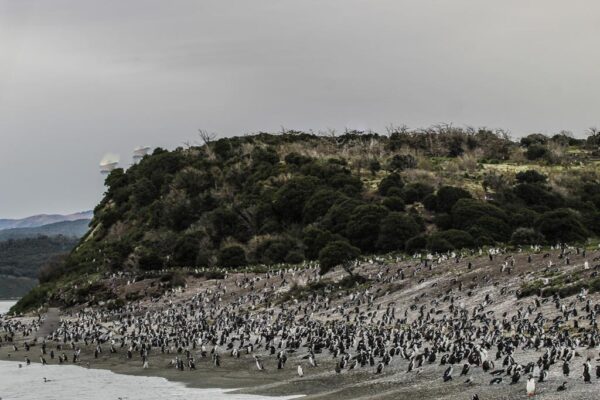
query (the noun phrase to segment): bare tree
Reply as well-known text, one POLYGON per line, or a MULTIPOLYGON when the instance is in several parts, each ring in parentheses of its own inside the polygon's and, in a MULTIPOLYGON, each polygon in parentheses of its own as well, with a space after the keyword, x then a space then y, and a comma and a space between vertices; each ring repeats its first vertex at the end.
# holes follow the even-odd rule
POLYGON ((209 133, 208 131, 202 129, 198 129, 199 135, 204 144, 207 145, 215 139, 216 139, 217 135, 218 134, 213 133, 209 133))

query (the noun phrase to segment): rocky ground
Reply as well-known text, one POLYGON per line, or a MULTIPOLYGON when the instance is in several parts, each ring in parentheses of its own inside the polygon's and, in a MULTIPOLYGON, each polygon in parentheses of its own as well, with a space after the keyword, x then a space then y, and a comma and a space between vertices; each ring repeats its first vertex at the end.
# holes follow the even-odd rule
MULTIPOLYGON (((315 309, 311 318, 324 321, 362 316, 368 324, 370 318, 375 323, 389 304, 394 304, 399 313, 405 311, 409 322, 419 317, 416 308, 424 305, 434 314, 440 316, 448 312, 447 296, 452 292, 455 304, 470 311, 484 303, 487 313, 501 319, 504 313, 510 316, 531 306, 535 308, 530 318, 541 312, 547 320, 548 329, 561 312, 552 301, 534 296, 518 298, 517 293, 526 283, 560 278, 586 280, 593 279, 599 251, 588 251, 585 257, 572 249, 568 262, 555 250, 533 252, 527 251, 498 254, 491 260, 485 252, 466 255, 457 263, 453 257, 423 266, 418 259, 389 260, 366 260, 354 272, 369 279, 367 283, 347 289, 329 285, 318 299, 307 297, 306 283, 316 283, 316 269, 287 270, 280 275, 252 274, 230 274, 223 280, 188 279, 186 288, 166 294, 158 300, 140 299, 138 306, 146 311, 159 310, 171 304, 186 304, 194 295, 225 286, 227 290, 220 300, 224 303, 237 301, 254 292, 263 294, 259 300, 242 306, 250 312, 265 313, 312 305, 316 302, 327 305, 315 309), (358 314, 354 310, 355 302, 349 300, 358 295, 373 299, 359 305, 358 314), (512 255, 515 264, 510 270, 505 266, 512 255), (590 269, 583 269, 586 259, 590 269), (399 278, 401 270, 405 279, 399 278), (533 261, 527 260, 530 253, 533 261)), ((196 387, 236 388, 248 393, 275 395, 306 395, 308 399, 471 399, 476 393, 480 399, 519 399, 527 397, 525 389, 526 376, 513 386, 506 375, 501 385, 490 385, 491 375, 474 365, 467 376, 459 376, 462 364, 456 365, 452 381, 444 383, 442 376, 447 365, 425 363, 418 371, 407 372, 408 360, 396 356, 378 375, 372 366, 335 372, 336 359, 326 352, 317 356, 318 367, 308 365, 304 348, 290 354, 284 369, 277 369, 277 360, 262 349, 255 352, 263 357, 265 370, 259 371, 252 356, 244 353, 239 360, 224 354, 219 368, 214 367, 210 359, 198 357, 195 371, 179 371, 168 365, 175 354, 153 354, 148 369, 142 369, 140 359, 128 360, 122 352, 112 356, 105 352, 94 358, 94 345, 81 345, 82 353, 78 364, 86 367, 109 369, 118 373, 160 376, 196 387), (305 376, 299 377, 296 371, 296 365, 303 365, 305 376)), ((537 384, 536 399, 595 399, 600 386, 600 381, 593 376, 592 384, 585 384, 582 377, 584 361, 590 356, 595 371, 599 348, 577 347, 569 378, 564 378, 559 364, 551 368, 547 382, 537 384), (556 392, 563 381, 567 381, 567 391, 556 392)), ((27 354, 34 363, 39 361, 40 341, 26 352, 22 344, 47 335, 57 327, 60 318, 73 319, 75 310, 49 309, 40 327, 27 336, 16 335, 17 352, 6 342, 1 343, 0 359, 22 361, 27 354)), ((582 314, 578 317, 560 322, 562 329, 568 329, 574 339, 590 326, 582 314), (576 319, 581 330, 573 327, 576 319)), ((582 295, 575 294, 560 301, 568 307, 582 308, 588 298, 594 305, 600 301, 600 293, 582 295)), ((515 362, 525 364, 536 361, 544 352, 531 349, 515 352, 515 362)), ((345 276, 341 270, 335 270, 323 278, 338 283, 345 276)), ((109 318, 102 323, 105 330, 110 331, 114 327, 109 318)), ((501 368, 501 360, 496 360, 496 369, 501 368)), ((496 353, 494 349, 489 351, 491 360, 496 353)), ((49 343, 48 352, 56 345, 49 343)), ((58 362, 47 358, 49 363, 58 362)))

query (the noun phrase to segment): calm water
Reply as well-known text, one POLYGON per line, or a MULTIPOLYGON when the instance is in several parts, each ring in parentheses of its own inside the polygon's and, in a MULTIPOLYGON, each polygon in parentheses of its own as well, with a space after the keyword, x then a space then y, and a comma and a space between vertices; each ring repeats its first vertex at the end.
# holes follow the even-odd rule
POLYGON ((7 312, 16 302, 17 301, 8 301, 0 300, 0 314, 3 314, 7 312))
MULTIPOLYGON (((193 400, 244 400, 285 399, 271 397, 231 394, 219 389, 195 389, 187 388, 182 384, 168 381, 163 378, 120 375, 104 370, 97 370, 68 365, 47 365, 33 364, 19 368, 19 362, 0 361, 0 400, 34 399, 45 400, 152 400, 180 399, 193 400), (44 383, 44 376, 51 382, 44 383)), ((0 314, 6 312, 14 302, 0 301, 0 314)))

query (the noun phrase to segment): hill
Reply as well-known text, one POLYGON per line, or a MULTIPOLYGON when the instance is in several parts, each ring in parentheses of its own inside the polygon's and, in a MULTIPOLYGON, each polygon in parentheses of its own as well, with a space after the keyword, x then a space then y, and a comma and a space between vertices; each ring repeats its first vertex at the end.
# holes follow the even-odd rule
POLYGON ((67 215, 53 214, 44 214, 36 215, 20 219, 0 219, 0 230, 19 228, 31 228, 66 221, 73 221, 85 219, 91 219, 93 215, 92 211, 85 211, 67 215))
POLYGON ((15 228, 0 230, 0 241, 3 241, 11 239, 34 238, 40 236, 62 236, 78 238, 82 237, 87 232, 91 219, 80 219, 78 220, 57 222, 55 223, 35 227, 23 228, 15 228))
POLYGON ((4 241, 0 241, 0 299, 18 297, 22 296, 37 284, 38 272, 49 260, 56 256, 68 254, 77 243, 79 239, 60 236, 50 237, 40 236, 35 238, 13 239, 4 241))
POLYGON ((350 261, 358 256, 376 253, 428 251, 442 253, 456 249, 486 246, 570 243, 584 243, 600 234, 600 181, 598 173, 598 149, 600 135, 594 134, 582 141, 562 133, 551 137, 535 134, 514 142, 502 132, 441 127, 415 131, 399 129, 386 136, 373 133, 349 132, 337 137, 291 132, 281 135, 263 134, 222 139, 172 151, 158 149, 127 170, 116 169, 106 178, 107 193, 95 210, 89 231, 67 259, 46 272, 41 286, 31 294, 37 304, 51 299, 66 305, 112 297, 102 278, 116 272, 152 276, 183 268, 240 268, 319 260, 322 272, 340 264, 350 268, 350 261))

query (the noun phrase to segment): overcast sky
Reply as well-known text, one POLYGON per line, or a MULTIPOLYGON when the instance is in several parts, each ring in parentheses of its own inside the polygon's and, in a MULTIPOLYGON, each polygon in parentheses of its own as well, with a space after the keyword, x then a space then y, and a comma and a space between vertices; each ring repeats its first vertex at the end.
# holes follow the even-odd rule
POLYGON ((166 1, 0 0, 0 217, 21 217, 37 213, 71 212, 93 208, 104 191, 97 164, 106 153, 120 153, 122 164, 129 164, 133 147, 142 145, 172 148, 195 139, 198 127, 225 136, 282 129, 372 129, 381 131, 390 124, 423 127, 442 122, 507 129, 515 136, 536 132, 552 133, 565 129, 581 136, 588 127, 600 125, 600 1, 454 0, 313 0, 166 1))

